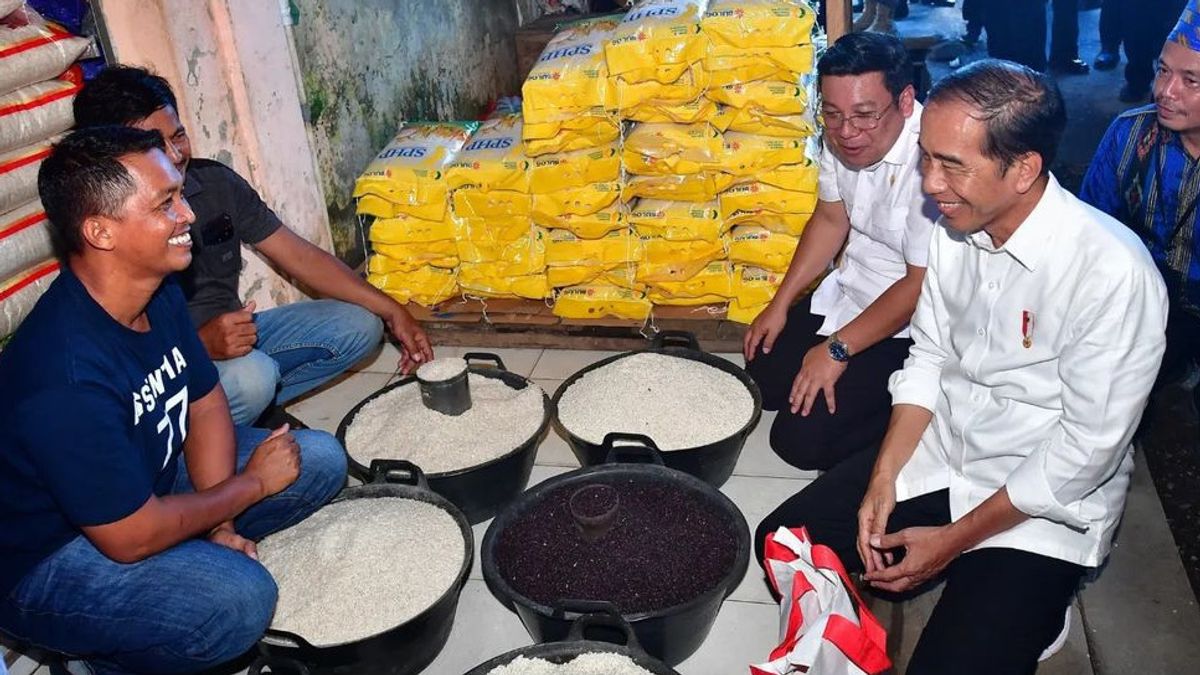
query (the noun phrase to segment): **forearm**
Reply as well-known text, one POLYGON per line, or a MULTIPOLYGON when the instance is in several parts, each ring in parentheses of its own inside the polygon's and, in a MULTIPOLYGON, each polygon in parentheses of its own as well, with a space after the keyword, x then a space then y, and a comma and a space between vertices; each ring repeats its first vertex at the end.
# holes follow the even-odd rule
POLYGON ((828 205, 822 202, 804 230, 795 253, 783 280, 771 303, 785 307, 790 306, 820 275, 826 271, 845 243, 848 233, 848 222, 844 225, 825 213, 831 209, 842 209, 841 203, 828 205))
POLYGON ((1006 488, 1002 488, 989 498, 966 514, 962 518, 948 526, 947 532, 955 543, 955 548, 960 552, 971 549, 987 539, 1012 528, 1030 517, 1016 509, 1010 499, 1006 488))
POLYGON ((341 261, 306 242, 297 265, 288 265, 287 272, 319 295, 360 306, 378 316, 385 317, 389 315, 401 306, 384 293, 373 287, 341 261))
POLYGON ((893 406, 888 429, 882 442, 872 475, 872 481, 877 480, 895 481, 901 470, 911 458, 921 438, 932 419, 932 412, 919 406, 903 404, 893 406))
POLYGON ((184 445, 184 455, 189 477, 196 491, 209 489, 232 477, 236 471, 236 436, 223 389, 219 383, 211 393, 191 405, 189 413, 190 432, 184 445))
POLYGON ((923 274, 908 274, 893 284, 870 305, 853 320, 837 331, 839 339, 847 345, 851 354, 857 354, 884 340, 893 336, 911 321, 921 290, 923 274))

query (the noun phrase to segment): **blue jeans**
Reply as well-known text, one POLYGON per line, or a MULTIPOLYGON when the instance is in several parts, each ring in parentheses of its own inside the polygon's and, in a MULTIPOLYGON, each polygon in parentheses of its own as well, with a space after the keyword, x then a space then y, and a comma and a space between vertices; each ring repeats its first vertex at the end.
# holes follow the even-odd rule
POLYGON ((236 425, 251 425, 273 403, 284 404, 317 387, 343 372, 381 343, 383 324, 379 318, 358 306, 334 300, 318 300, 301 302, 260 312, 254 315, 258 337, 255 349, 245 356, 215 362, 236 425))
MULTIPOLYGON (((85 660, 98 673, 195 673, 238 657, 252 647, 270 623, 277 596, 275 582, 263 566, 246 555, 202 539, 191 539, 136 563, 120 564, 106 557, 82 534, 38 565, 0 603, 0 629, 23 644, 85 660)), ((293 432, 302 450, 300 478, 284 491, 249 508, 234 521, 240 535, 255 540, 299 522, 322 506, 342 488, 346 479, 346 461, 341 445, 326 432, 303 430, 293 432)), ((238 468, 242 470, 255 448, 270 432, 241 426, 237 430, 238 468)), ((174 493, 191 492, 192 487, 182 460, 174 493)))

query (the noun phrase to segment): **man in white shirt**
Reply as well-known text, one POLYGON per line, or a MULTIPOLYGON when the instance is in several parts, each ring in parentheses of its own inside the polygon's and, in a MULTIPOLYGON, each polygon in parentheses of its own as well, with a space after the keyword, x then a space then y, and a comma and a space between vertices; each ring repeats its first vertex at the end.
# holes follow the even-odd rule
POLYGON ((901 366, 910 345, 907 326, 919 296, 936 206, 920 192, 918 137, 922 110, 911 85, 911 67, 903 43, 894 36, 871 32, 843 35, 822 57, 818 67, 825 131, 820 164, 818 205, 805 229, 781 287, 766 310, 754 321, 743 342, 747 369, 762 391, 765 409, 779 411, 771 431, 771 446, 781 458, 800 469, 827 469, 864 448, 877 446, 886 429, 891 403, 886 384, 888 376, 901 366), (837 259, 841 258, 809 300, 795 302, 837 259))
POLYGON ((933 86, 924 112, 921 139, 924 190, 936 199, 943 218, 931 242, 927 275, 912 323, 914 345, 903 369, 890 378, 894 410, 876 460, 870 450, 851 458, 784 503, 758 526, 757 540, 779 526, 806 526, 815 541, 830 545, 878 591, 905 596, 945 577, 945 589, 918 643, 908 673, 1033 673, 1044 650, 1065 640, 1064 615, 1085 572, 1103 563, 1123 510, 1133 462, 1131 442, 1164 352, 1167 307, 1165 285, 1145 247, 1124 225, 1068 194, 1048 171, 1066 122, 1061 95, 1051 80, 1021 65, 988 59, 955 72, 933 86))

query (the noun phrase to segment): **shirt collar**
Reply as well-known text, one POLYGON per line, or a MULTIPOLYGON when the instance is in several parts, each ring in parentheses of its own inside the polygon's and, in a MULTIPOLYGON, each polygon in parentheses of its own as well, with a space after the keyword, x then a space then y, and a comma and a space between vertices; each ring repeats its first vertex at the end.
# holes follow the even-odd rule
POLYGON ((895 142, 880 162, 868 169, 873 169, 884 163, 898 166, 908 164, 912 158, 913 149, 919 140, 920 123, 923 107, 921 103, 914 100, 912 114, 906 119, 903 127, 895 142))
POLYGON ((1064 191, 1053 174, 1049 174, 1046 190, 1033 210, 1004 244, 998 248, 993 245, 990 235, 982 230, 971 234, 967 238, 977 247, 988 252, 1005 252, 1029 271, 1033 272, 1044 258, 1050 248, 1048 241, 1055 231, 1065 202, 1064 191))
POLYGON ((183 190, 183 194, 185 198, 189 198, 203 191, 203 182, 196 171, 194 171, 190 162, 188 167, 185 171, 183 190))

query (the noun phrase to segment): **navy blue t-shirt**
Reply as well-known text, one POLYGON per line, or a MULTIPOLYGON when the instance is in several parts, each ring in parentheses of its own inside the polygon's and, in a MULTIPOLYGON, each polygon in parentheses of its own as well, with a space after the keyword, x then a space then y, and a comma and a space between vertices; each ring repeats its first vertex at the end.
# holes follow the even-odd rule
POLYGON ((111 523, 132 514, 153 495, 167 495, 176 477, 178 460, 186 434, 189 403, 209 394, 218 381, 217 372, 198 339, 181 291, 174 281, 164 282, 146 308, 151 330, 142 334, 118 323, 91 296, 70 269, 63 269, 0 355, 0 596, 5 595, 35 566, 81 533, 81 527, 111 523))

